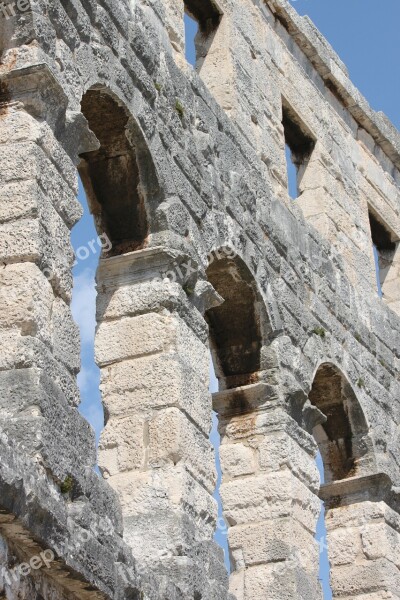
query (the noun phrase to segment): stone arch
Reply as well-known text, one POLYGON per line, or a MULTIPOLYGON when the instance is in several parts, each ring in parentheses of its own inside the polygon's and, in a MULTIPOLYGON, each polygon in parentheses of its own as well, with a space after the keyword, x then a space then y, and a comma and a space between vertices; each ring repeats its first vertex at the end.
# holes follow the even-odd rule
POLYGON ((318 409, 318 421, 313 423, 312 430, 320 451, 324 465, 325 483, 329 483, 349 478, 359 474, 362 469, 362 463, 368 459, 369 447, 367 438, 368 432, 368 424, 356 394, 343 372, 334 364, 330 362, 325 362, 320 364, 316 371, 308 398, 312 406, 318 409))
POLYGON ((260 375, 263 368, 263 355, 262 350, 264 343, 271 331, 270 322, 263 299, 257 287, 255 279, 246 263, 231 249, 224 248, 210 253, 210 260, 207 270, 207 278, 223 301, 220 305, 207 311, 206 316, 210 330, 210 341, 217 376, 220 382, 220 389, 231 389, 257 383, 260 379, 260 375))
POLYGON ((95 135, 99 144, 98 149, 80 154, 81 161, 78 168, 88 199, 91 211, 94 215, 97 231, 101 234, 106 233, 111 240, 112 246, 109 256, 118 255, 141 249, 147 246, 152 227, 154 211, 160 202, 160 188, 156 171, 149 149, 139 125, 121 101, 107 88, 93 85, 83 96, 81 102, 81 110, 88 122, 89 128, 95 135))

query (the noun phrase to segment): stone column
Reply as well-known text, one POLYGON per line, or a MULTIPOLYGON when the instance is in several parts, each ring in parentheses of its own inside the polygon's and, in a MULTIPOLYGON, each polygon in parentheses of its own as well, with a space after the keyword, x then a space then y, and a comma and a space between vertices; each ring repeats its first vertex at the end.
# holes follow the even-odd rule
POLYGON ((383 298, 384 302, 389 305, 391 309, 400 315, 400 283, 399 285, 400 277, 400 243, 397 242, 395 250, 388 261, 385 261, 381 254, 380 259, 381 276, 385 278, 382 285, 383 298))
MULTIPOLYGON (((76 409, 80 399, 75 377, 80 367, 79 332, 73 320, 70 308, 74 256, 70 241, 70 230, 80 217, 82 209, 77 201, 77 174, 75 166, 63 143, 71 133, 66 112, 67 101, 61 87, 44 64, 1 74, 0 85, 0 283, 0 338, 1 344, 0 367, 0 428, 21 450, 23 455, 34 457, 56 484, 61 485, 68 476, 82 481, 85 468, 92 469, 95 463, 95 442, 91 428, 76 409), (59 140, 53 133, 57 121, 59 140)), ((72 144, 79 146, 81 135, 75 130, 72 144)))
POLYGON ((334 598, 366 600, 400 599, 400 517, 397 504, 390 492, 392 486, 389 478, 382 474, 362 477, 357 477, 322 486, 321 495, 326 505, 326 519, 328 552, 331 568, 331 585, 334 598))
POLYGON ((315 538, 317 520, 320 512, 320 501, 317 495, 319 488, 319 474, 315 463, 316 445, 312 437, 302 429, 288 414, 273 387, 262 383, 215 393, 213 397, 214 410, 218 412, 221 437, 221 463, 223 475, 221 493, 225 518, 229 526, 229 544, 233 570, 230 583, 230 591, 240 600, 272 600, 287 598, 314 600, 323 598, 318 580, 319 551, 315 538))
POLYGON ((207 327, 202 315, 189 300, 196 286, 197 268, 188 258, 166 248, 151 248, 118 257, 101 260, 98 273, 98 329, 96 339, 96 360, 101 369, 101 387, 106 417, 106 426, 101 439, 99 464, 103 473, 120 497, 124 521, 124 536, 138 560, 179 585, 187 596, 193 598, 225 598, 227 593, 227 576, 224 572, 222 552, 212 540, 215 529, 217 510, 213 497, 216 481, 214 453, 209 440, 212 411, 209 388, 209 356, 207 327))

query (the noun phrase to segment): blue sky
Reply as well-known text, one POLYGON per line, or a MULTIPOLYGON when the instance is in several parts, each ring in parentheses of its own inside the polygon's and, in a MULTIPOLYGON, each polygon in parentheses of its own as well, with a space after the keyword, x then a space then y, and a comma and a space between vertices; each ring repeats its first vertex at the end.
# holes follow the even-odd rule
MULTIPOLYGON (((383 110, 400 129, 400 76, 397 61, 400 54, 400 0, 313 0, 292 0, 292 4, 301 15, 308 14, 327 38, 348 67, 352 80, 366 97, 375 110, 383 110)), ((96 295, 94 284, 95 273, 100 253, 100 247, 82 188, 78 196, 84 208, 84 217, 72 232, 72 240, 75 250, 80 249, 79 255, 86 258, 79 260, 74 270, 75 281, 72 306, 75 319, 80 326, 82 338, 82 369, 79 379, 82 399, 81 412, 95 428, 98 437, 103 426, 103 414, 99 391, 99 371, 94 362, 95 301, 96 295)), ((321 575, 326 600, 331 598, 328 581, 328 569, 326 555, 324 553, 321 570, 321 575)), ((226 532, 217 531, 217 540, 226 548, 226 532)), ((214 427, 212 442, 218 447, 218 436, 214 427)), ((188 58, 193 63, 193 45, 189 45, 188 58)), ((321 519, 318 531, 318 537, 324 536, 324 531, 321 519)), ((188 36, 193 37, 193 26, 188 22, 188 36)), ((212 376, 212 391, 217 390, 215 377, 212 376)))

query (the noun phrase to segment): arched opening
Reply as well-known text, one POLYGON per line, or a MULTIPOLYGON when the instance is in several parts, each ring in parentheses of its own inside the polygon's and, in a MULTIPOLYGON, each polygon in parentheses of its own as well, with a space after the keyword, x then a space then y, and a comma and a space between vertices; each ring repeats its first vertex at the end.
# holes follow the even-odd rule
POLYGON ((123 254, 143 248, 146 244, 149 233, 149 226, 146 207, 149 197, 149 191, 144 184, 144 178, 147 184, 152 178, 142 176, 148 173, 150 163, 145 146, 137 126, 122 106, 104 89, 91 89, 83 97, 81 102, 82 112, 87 120, 90 128, 99 141, 99 149, 82 154, 79 170, 88 199, 91 212, 94 216, 98 234, 106 233, 111 241, 112 247, 109 255, 123 254))
POLYGON ((212 0, 184 0, 185 22, 185 54, 188 62, 200 70, 213 42, 217 30, 222 17, 220 10, 212 0))
POLYGON ((282 99, 282 123, 284 132, 285 144, 285 154, 286 158, 289 196, 294 200, 301 195, 301 182, 315 147, 316 142, 311 132, 294 110, 289 105, 285 99, 282 99))
POLYGON ((393 306, 399 301, 398 285, 399 262, 399 251, 400 245, 398 237, 383 221, 376 212, 369 208, 369 220, 372 242, 378 293, 379 297, 384 298, 385 301, 393 306))
MULTIPOLYGON (((139 250, 146 246, 150 230, 148 212, 160 202, 158 182, 148 148, 138 126, 125 108, 105 88, 86 91, 81 102, 82 112, 88 122, 89 128, 98 140, 98 149, 81 154, 81 161, 78 167, 80 177, 78 198, 83 208, 83 216, 72 232, 72 238, 76 259, 73 272, 74 282, 72 309, 81 334, 81 358, 82 364, 78 379, 82 399, 80 410, 94 428, 98 441, 104 426, 104 417, 99 388, 100 370, 95 361, 96 295, 96 272, 100 260, 139 250)), ((97 281, 98 294, 107 294, 107 287, 103 281, 97 281)), ((100 310, 98 316, 100 322, 103 316, 100 310)))
POLYGON ((325 483, 341 480, 356 475, 361 458, 366 455, 368 448, 365 441, 368 430, 366 421, 353 389, 339 369, 330 363, 325 363, 320 366, 315 376, 309 398, 312 405, 318 408, 325 417, 325 421, 315 426, 313 432, 319 447, 324 466, 325 483))
POLYGON ((207 270, 207 278, 224 301, 221 305, 208 311, 206 317, 210 327, 210 337, 214 363, 221 390, 230 389, 252 384, 258 381, 261 368, 261 356, 262 340, 265 336, 263 330, 268 322, 266 315, 261 319, 262 303, 258 297, 253 276, 243 261, 232 253, 216 252, 207 270))
POLYGON ((220 443, 214 444, 217 458, 218 485, 215 496, 219 507, 219 515, 216 539, 222 546, 225 551, 227 569, 233 579, 243 568, 240 555, 236 547, 238 533, 234 520, 230 519, 221 498, 230 485, 241 478, 253 474, 255 457, 251 442, 254 432, 249 424, 253 422, 252 417, 262 394, 259 389, 263 365, 262 354, 263 342, 268 336, 269 321, 262 299, 259 295, 254 277, 245 263, 235 252, 227 247, 211 254, 206 276, 223 301, 220 305, 207 311, 206 316, 209 326, 210 344, 213 364, 215 368, 215 377, 219 385, 212 388, 214 409, 217 414, 220 443), (238 424, 243 419, 243 428, 238 424), (229 538, 229 549, 227 542, 227 534, 229 538))
MULTIPOLYGON (((334 365, 330 363, 324 363, 318 369, 309 396, 310 403, 319 410, 318 423, 311 429, 319 448, 317 460, 317 466, 320 472, 322 485, 332 483, 355 476, 359 472, 362 460, 368 454, 368 446, 366 440, 368 428, 365 418, 354 391, 341 371, 334 365)), ((317 528, 317 540, 319 545, 320 567, 320 578, 325 600, 332 600, 332 591, 330 585, 330 568, 328 550, 325 504, 321 501, 321 514, 317 528)))

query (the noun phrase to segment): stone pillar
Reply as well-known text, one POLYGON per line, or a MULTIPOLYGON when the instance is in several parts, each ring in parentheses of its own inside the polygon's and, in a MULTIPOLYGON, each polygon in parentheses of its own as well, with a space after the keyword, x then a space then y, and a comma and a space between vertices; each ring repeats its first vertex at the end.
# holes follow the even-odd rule
POLYGON ((221 494, 225 518, 229 526, 229 544, 233 570, 230 583, 230 591, 240 600, 274 600, 283 598, 320 599, 323 595, 318 581, 319 551, 315 538, 316 526, 320 510, 320 501, 317 495, 319 487, 319 474, 315 463, 316 445, 312 437, 302 429, 288 414, 272 386, 261 383, 215 393, 213 397, 214 410, 218 412, 221 437, 221 454, 222 477, 221 494))
MULTIPOLYGON (((68 125, 66 117, 66 98, 61 88, 44 64, 1 74, 0 85, 0 281, 0 339, 2 351, 0 357, 0 428, 20 448, 23 455, 34 457, 56 484, 61 485, 68 476, 82 481, 85 468, 92 469, 95 463, 95 441, 90 427, 76 409, 80 399, 75 376, 80 368, 79 332, 73 320, 70 308, 74 256, 70 241, 70 230, 80 217, 82 209, 77 201, 77 174, 75 164, 53 132, 57 121, 59 138, 68 138, 68 125)), ((80 134, 75 130, 74 141, 79 146, 80 134)))
POLYGON ((326 505, 326 519, 328 552, 331 568, 331 585, 334 598, 366 600, 400 599, 400 517, 396 506, 389 507, 391 483, 387 475, 379 474, 362 477, 357 477, 322 486, 321 495, 326 505))
POLYGON ((384 280, 382 285, 383 299, 385 303, 389 305, 389 307, 399 315, 400 315, 400 283, 399 285, 400 277, 400 243, 398 242, 392 256, 390 261, 385 262, 383 257, 380 255, 380 262, 381 276, 384 280))
POLYGON ((180 586, 188 598, 225 598, 227 593, 227 576, 224 572, 222 552, 212 540, 215 529, 217 510, 213 494, 216 483, 214 453, 209 440, 212 412, 209 384, 209 356, 207 327, 202 315, 189 300, 196 285, 197 269, 188 258, 166 248, 152 248, 100 261, 98 273, 98 329, 96 339, 96 360, 101 369, 101 387, 106 417, 106 426, 101 439, 99 463, 104 475, 120 497, 124 521, 124 537, 139 561, 180 586))

